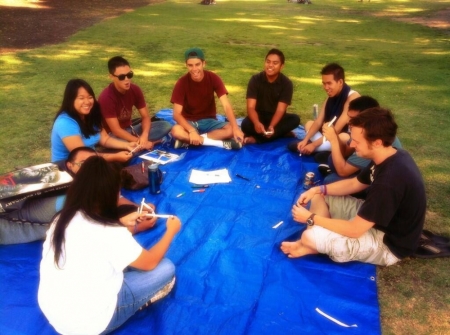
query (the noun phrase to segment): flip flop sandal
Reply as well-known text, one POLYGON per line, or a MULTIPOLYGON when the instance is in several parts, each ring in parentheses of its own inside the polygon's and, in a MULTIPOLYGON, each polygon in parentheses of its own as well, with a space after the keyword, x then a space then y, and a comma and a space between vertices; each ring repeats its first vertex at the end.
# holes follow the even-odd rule
POLYGON ((446 257, 450 257, 450 246, 447 246, 443 245, 439 246, 428 244, 424 244, 420 245, 415 252, 413 256, 413 257, 420 258, 435 258, 446 257))
POLYGON ((421 242, 426 241, 430 241, 434 243, 436 245, 450 245, 450 239, 446 237, 437 235, 433 233, 430 231, 424 229, 422 232, 421 237, 421 242))

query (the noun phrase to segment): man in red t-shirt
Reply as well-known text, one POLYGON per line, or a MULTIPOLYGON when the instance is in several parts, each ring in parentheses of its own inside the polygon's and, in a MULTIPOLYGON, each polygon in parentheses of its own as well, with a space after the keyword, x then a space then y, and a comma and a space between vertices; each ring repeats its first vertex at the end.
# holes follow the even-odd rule
POLYGON ((142 91, 139 87, 131 82, 133 74, 128 61, 120 56, 112 57, 108 62, 108 67, 109 73, 112 83, 103 90, 100 95, 98 100, 100 104, 106 130, 109 133, 120 139, 130 142, 138 142, 143 149, 151 150, 155 142, 163 137, 170 132, 171 126, 169 122, 163 121, 157 121, 151 122, 148 109, 142 91), (131 121, 133 106, 137 109, 141 116, 141 123, 133 128, 131 121))
POLYGON ((177 123, 172 129, 172 134, 175 139, 175 149, 189 144, 194 145, 205 145, 221 147, 228 149, 241 149, 244 135, 238 125, 231 105, 227 97, 228 93, 220 77, 213 73, 204 69, 206 63, 204 55, 202 50, 198 48, 191 48, 185 51, 185 60, 188 73, 181 77, 176 83, 172 94, 171 101, 174 105, 173 112, 174 119, 177 123), (215 92, 223 107, 226 116, 229 122, 224 122, 217 120, 216 115, 215 92))

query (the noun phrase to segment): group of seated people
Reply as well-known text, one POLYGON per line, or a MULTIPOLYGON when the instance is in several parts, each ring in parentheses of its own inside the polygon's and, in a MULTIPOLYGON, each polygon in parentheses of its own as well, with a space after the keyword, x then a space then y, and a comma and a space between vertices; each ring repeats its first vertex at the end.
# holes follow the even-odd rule
POLYGON ((172 128, 169 122, 161 120, 151 121, 142 90, 132 82, 133 72, 128 61, 120 56, 111 58, 108 62, 109 75, 112 82, 101 92, 97 101, 90 85, 82 79, 69 80, 64 93, 63 101, 54 121, 51 136, 51 148, 52 162, 66 159, 69 152, 76 147, 84 146, 93 147, 97 145, 118 151, 100 153, 108 161, 126 162, 131 158, 130 151, 149 150, 162 138, 170 132, 174 139, 174 148, 196 145, 214 146, 229 149, 240 149, 245 144, 266 142, 285 136, 292 136, 291 131, 300 124, 300 118, 296 115, 285 112, 291 103, 293 91, 293 84, 281 71, 284 65, 284 54, 278 49, 271 49, 265 59, 264 71, 252 77, 248 85, 247 96, 247 106, 248 116, 242 121, 242 130, 237 124, 235 114, 227 96, 228 92, 221 78, 214 73, 205 69, 206 63, 203 51, 198 48, 191 48, 185 51, 185 60, 188 73, 180 78, 175 85, 172 93, 173 115, 176 125, 172 128), (227 122, 217 120, 215 94, 222 105, 227 122), (132 112, 134 107, 139 113, 142 121, 136 126, 132 126, 132 112))
MULTIPOLYGON (((0 244, 21 243, 45 238, 38 298, 41 310, 59 333, 107 333, 117 328, 138 310, 168 294, 175 283, 174 265, 164 257, 182 222, 176 217, 168 218, 167 230, 158 243, 148 250, 142 248, 131 236, 155 225, 154 206, 134 204, 120 195, 120 176, 114 162, 127 162, 135 151, 152 149, 154 145, 170 132, 176 148, 205 145, 238 150, 244 145, 262 143, 285 137, 293 137, 292 131, 300 125, 300 117, 286 112, 293 96, 293 83, 281 72, 285 62, 284 54, 278 49, 271 49, 265 57, 264 70, 250 78, 247 90, 247 115, 239 127, 224 84, 219 76, 207 70, 203 50, 192 47, 183 54, 188 72, 176 82, 172 95, 174 126, 163 120, 151 121, 142 90, 131 82, 134 73, 126 59, 114 56, 108 63, 111 84, 102 91, 97 102, 91 86, 81 78, 68 81, 62 104, 56 116, 51 135, 52 161, 64 161, 63 168, 75 177, 67 193, 31 199, 19 211, 0 216, 0 244), (222 105, 227 121, 217 121, 215 94, 222 105), (131 121, 133 106, 140 112, 141 124, 134 126, 131 121), (93 148, 97 145, 117 150, 113 152, 96 152, 93 148), (70 318, 64 312, 71 309, 70 318)), ((346 84, 343 68, 334 62, 325 66, 321 71, 323 87, 328 96, 316 119, 305 123, 306 137, 287 146, 300 155, 322 154, 329 169, 323 185, 313 187, 302 194, 292 208, 293 219, 308 226, 298 241, 282 243, 280 248, 289 258, 321 253, 338 262, 359 261, 385 266, 394 264, 413 253, 417 246, 424 222, 426 206, 425 189, 420 172, 411 156, 402 149, 397 138, 397 125, 390 111, 380 107, 376 100, 367 96, 361 96, 346 84), (366 191, 364 200, 349 195, 366 191)))

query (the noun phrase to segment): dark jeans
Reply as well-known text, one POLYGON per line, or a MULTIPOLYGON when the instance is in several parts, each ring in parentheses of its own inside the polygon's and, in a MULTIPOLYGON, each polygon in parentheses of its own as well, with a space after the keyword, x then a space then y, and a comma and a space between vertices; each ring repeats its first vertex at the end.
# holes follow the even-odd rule
MULTIPOLYGON (((256 133, 253 122, 247 117, 242 121, 241 128, 245 135, 247 137, 251 136, 255 138, 258 143, 263 143, 272 141, 285 136, 294 129, 300 124, 300 119, 299 115, 286 113, 285 114, 274 128, 274 133, 269 139, 261 134, 256 133)), ((272 120, 273 114, 267 113, 263 114, 258 114, 260 121, 267 130, 267 128, 272 120)))

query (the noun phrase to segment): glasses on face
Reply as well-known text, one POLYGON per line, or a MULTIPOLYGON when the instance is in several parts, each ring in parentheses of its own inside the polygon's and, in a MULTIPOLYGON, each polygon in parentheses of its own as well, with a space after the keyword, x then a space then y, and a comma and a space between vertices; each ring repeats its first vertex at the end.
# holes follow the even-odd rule
POLYGON ((127 78, 129 79, 133 78, 134 73, 131 71, 126 74, 122 74, 118 75, 112 74, 113 76, 118 78, 120 82, 121 81, 125 80, 125 78, 127 78))
POLYGON ((71 164, 78 166, 80 168, 85 161, 82 161, 78 162, 74 162, 71 164))

